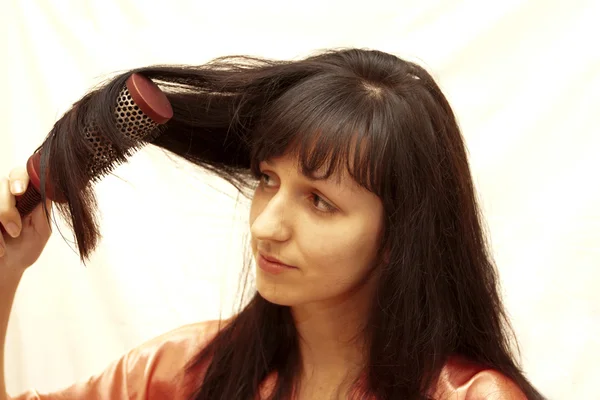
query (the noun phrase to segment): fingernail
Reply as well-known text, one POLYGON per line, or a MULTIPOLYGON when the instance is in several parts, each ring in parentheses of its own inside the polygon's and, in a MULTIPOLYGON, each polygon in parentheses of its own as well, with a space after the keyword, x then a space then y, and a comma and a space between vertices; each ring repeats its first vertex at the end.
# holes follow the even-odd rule
POLYGON ((24 186, 22 182, 17 180, 18 181, 14 181, 12 185, 13 193, 22 193, 24 190, 24 186))
POLYGON ((20 232, 19 231, 19 227, 13 222, 8 222, 5 227, 7 232, 14 238, 18 237, 20 232))

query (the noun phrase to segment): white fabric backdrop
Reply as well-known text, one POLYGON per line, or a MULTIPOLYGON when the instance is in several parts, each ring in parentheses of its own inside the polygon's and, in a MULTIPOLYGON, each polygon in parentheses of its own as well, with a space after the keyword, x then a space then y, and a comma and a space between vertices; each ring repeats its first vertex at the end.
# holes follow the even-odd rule
MULTIPOLYGON (((600 187, 599 124, 600 96, 599 3, 595 1, 479 1, 306 1, 290 3, 275 1, 229 2, 113 0, 76 1, 4 0, 0 6, 3 43, 0 120, 0 174, 24 162, 61 114, 90 87, 116 71, 157 63, 200 63, 217 56, 239 53, 293 59, 327 47, 353 46, 375 48, 420 62, 436 76, 456 111, 469 146, 474 173, 489 225, 508 307, 521 342, 524 368, 533 383, 552 399, 599 398, 595 382, 600 374, 600 296, 596 290, 600 282, 600 187)), ((72 248, 56 232, 39 262, 27 272, 17 295, 9 328, 6 361, 9 394, 31 388, 56 389, 97 372, 129 348, 182 324, 229 314, 241 258, 241 237, 245 230, 246 204, 235 207, 235 192, 222 183, 153 149, 146 149, 98 185, 104 239, 88 268, 81 266, 72 248)))

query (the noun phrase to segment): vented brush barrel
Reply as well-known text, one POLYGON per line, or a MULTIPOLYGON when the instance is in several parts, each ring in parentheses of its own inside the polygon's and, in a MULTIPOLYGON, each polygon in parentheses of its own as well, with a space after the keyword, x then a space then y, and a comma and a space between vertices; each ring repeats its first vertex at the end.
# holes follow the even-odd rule
MULTIPOLYGON (((172 107, 164 93, 150 80, 139 74, 131 74, 116 100, 115 109, 115 124, 120 132, 132 143, 132 147, 138 147, 147 142, 152 141, 160 132, 160 126, 168 121, 173 115, 172 107)), ((88 142, 90 151, 89 162, 86 168, 90 181, 96 181, 111 171, 116 164, 117 154, 110 142, 98 131, 95 122, 91 121, 85 127, 82 133, 88 142)), ((25 193, 21 196, 17 197, 16 206, 22 217, 32 212, 41 202, 40 152, 36 152, 29 159, 27 163, 27 169, 30 179, 30 183, 25 193)), ((55 202, 65 202, 66 200, 51 184, 52 180, 48 176, 46 187, 46 197, 55 202)))

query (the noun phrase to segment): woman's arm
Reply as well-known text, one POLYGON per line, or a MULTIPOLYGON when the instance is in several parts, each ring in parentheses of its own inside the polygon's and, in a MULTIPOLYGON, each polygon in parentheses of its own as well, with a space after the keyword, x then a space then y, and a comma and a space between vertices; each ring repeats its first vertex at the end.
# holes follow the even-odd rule
POLYGON ((6 271, 0 270, 0 400, 7 400, 8 396, 6 390, 4 367, 4 351, 9 318, 15 294, 23 273, 23 271, 6 271))
POLYGON ((196 380, 202 378, 204 371, 202 366, 191 373, 186 373, 186 365, 216 334, 221 328, 220 321, 207 321, 183 326, 153 339, 133 349, 112 363, 100 373, 64 389, 44 394, 31 390, 12 398, 7 395, 1 400, 72 400, 87 399, 126 400, 163 399, 184 400, 189 397, 189 388, 194 386, 196 380))

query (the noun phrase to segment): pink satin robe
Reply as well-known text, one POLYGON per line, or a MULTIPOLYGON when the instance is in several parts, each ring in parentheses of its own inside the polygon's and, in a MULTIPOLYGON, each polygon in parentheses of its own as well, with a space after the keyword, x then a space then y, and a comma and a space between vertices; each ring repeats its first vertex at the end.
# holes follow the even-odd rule
MULTIPOLYGON (((41 394, 34 390, 9 398, 15 400, 72 400, 76 399, 157 400, 167 399, 174 400, 187 400, 189 385, 182 373, 184 365, 215 335, 218 329, 218 321, 210 321, 185 326, 158 337, 134 349, 112 364, 100 374, 58 392, 47 394, 41 394)), ((447 363, 433 392, 435 399, 446 400, 526 400, 525 396, 512 381, 496 371, 484 369, 463 359, 456 358, 447 363)), ((263 384, 260 397, 269 393, 276 378, 271 377, 263 384)))

